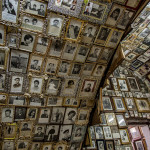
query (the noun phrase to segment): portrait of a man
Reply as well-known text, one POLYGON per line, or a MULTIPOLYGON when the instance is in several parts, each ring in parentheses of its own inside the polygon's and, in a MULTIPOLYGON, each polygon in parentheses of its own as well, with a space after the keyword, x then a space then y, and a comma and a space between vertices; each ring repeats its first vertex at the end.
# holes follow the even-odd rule
POLYGON ((22 128, 21 131, 31 131, 31 128, 27 127, 29 126, 28 123, 24 123, 22 128))
POLYGON ((26 116, 26 108, 22 107, 17 107, 15 111, 15 120, 24 120, 26 116))
POLYGON ((11 108, 3 108, 2 111, 2 122, 12 122, 13 120, 13 114, 14 110, 11 108))
POLYGON ((43 140, 44 138, 44 127, 40 126, 37 126, 35 131, 34 138, 36 140, 43 140))

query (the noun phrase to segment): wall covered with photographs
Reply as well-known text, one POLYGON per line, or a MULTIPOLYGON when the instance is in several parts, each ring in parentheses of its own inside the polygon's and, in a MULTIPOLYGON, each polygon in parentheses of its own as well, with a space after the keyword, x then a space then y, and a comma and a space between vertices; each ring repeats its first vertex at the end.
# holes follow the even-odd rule
MULTIPOLYGON (((123 35, 126 28, 133 18, 142 0, 134 1, 130 0, 88 0, 42 0, 1 0, 0 3, 0 146, 2 150, 41 150, 80 150, 86 133, 89 120, 90 113, 95 103, 95 97, 105 70, 123 35)), ((120 80, 120 84, 124 81, 120 80)))

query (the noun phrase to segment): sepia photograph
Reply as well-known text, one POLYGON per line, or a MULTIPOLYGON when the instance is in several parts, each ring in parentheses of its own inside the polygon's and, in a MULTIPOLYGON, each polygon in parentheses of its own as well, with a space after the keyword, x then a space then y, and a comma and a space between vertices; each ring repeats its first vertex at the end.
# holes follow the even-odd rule
POLYGON ((3 45, 5 44, 6 40, 6 27, 4 25, 0 24, 0 45, 4 46, 3 45))
POLYGON ((26 112, 27 108, 25 107, 15 107, 15 121, 21 121, 25 119, 26 117, 26 112))
POLYGON ((35 128, 33 135, 33 140, 36 141, 42 141, 44 139, 45 131, 45 126, 43 125, 36 125, 35 128))
POLYGON ((61 150, 59 149, 63 150, 67 150, 67 146, 66 142, 61 141, 63 142, 58 142, 54 147, 55 150, 61 150))
POLYGON ((5 93, 0 93, 0 105, 5 105, 7 101, 8 97, 9 96, 5 93))
POLYGON ((8 100, 8 104, 11 105, 17 105, 22 106, 27 105, 27 101, 25 97, 23 96, 25 95, 9 95, 8 100))

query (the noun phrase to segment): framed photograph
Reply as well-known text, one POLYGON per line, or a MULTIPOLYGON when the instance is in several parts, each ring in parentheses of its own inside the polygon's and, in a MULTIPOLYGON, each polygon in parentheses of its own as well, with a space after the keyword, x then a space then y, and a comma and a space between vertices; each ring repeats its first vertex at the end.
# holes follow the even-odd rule
POLYGON ((138 140, 140 141, 135 141, 135 147, 137 150, 141 149, 139 150, 144 150, 145 149, 144 144, 142 141, 143 140, 138 140))
POLYGON ((95 126, 95 131, 96 139, 104 139, 104 137, 103 128, 100 126, 95 126))
POLYGON ((36 120, 37 115, 38 111, 38 108, 31 108, 31 107, 27 109, 26 119, 27 118, 29 120, 36 120))
POLYGON ((9 87, 9 91, 12 93, 23 93, 25 91, 25 87, 27 83, 26 80, 26 76, 20 73, 12 73, 9 80, 10 84, 9 87))
POLYGON ((136 59, 136 60, 133 61, 130 66, 134 68, 135 70, 138 69, 142 64, 143 66, 143 62, 140 61, 136 59))
POLYGON ((75 96, 76 94, 79 82, 79 77, 66 77, 63 82, 62 88, 61 91, 61 96, 75 96))
POLYGON ((47 100, 47 106, 62 106, 63 101, 63 97, 58 97, 50 96, 52 97, 48 97, 47 100))
POLYGON ((87 58, 87 61, 96 62, 97 62, 98 59, 100 54, 102 51, 102 47, 97 46, 93 46, 92 49, 91 49, 89 54, 87 58))
POLYGON ((103 45, 104 46, 105 45, 110 34, 112 29, 106 26, 101 26, 98 33, 96 38, 94 42, 96 43, 94 44, 103 45))
POLYGON ((148 61, 150 59, 148 57, 144 55, 140 55, 137 59, 144 63, 148 61))
POLYGON ((47 125, 46 128, 45 136, 44 137, 44 141, 49 142, 57 141, 55 142, 57 142, 59 138, 59 125, 47 125))
POLYGON ((142 138, 142 137, 140 133, 138 126, 135 126, 131 127, 128 129, 130 133, 132 140, 138 140, 142 138))
POLYGON ((29 92, 32 93, 37 94, 41 94, 42 93, 42 89, 43 83, 44 82, 42 77, 40 76, 35 76, 31 78, 30 81, 29 92))
POLYGON ((84 43, 89 44, 93 42, 94 38, 95 35, 98 27, 94 25, 88 23, 85 27, 84 31, 81 37, 81 41, 84 43))
POLYGON ((105 116, 107 121, 107 125, 111 126, 112 125, 117 125, 116 118, 114 113, 105 113, 105 116))
POLYGON ((115 148, 114 141, 112 140, 106 140, 106 142, 105 142, 107 150, 111 150, 109 149, 114 150, 115 150, 115 148))
POLYGON ((6 70, 7 66, 7 62, 9 50, 9 48, 0 46, 0 69, 6 70))
POLYGON ((93 108, 95 103, 95 101, 93 100, 80 99, 81 103, 80 104, 80 108, 89 108, 89 107, 93 108))
POLYGON ((86 124, 89 122, 89 117, 91 110, 92 109, 84 109, 82 108, 78 110, 78 115, 76 123, 77 124, 81 125, 86 124))
POLYGON ((16 145, 17 150, 22 150, 30 148, 29 147, 29 141, 23 140, 18 140, 17 143, 17 147, 16 145))
POLYGON ((97 140, 97 146, 98 150, 105 150, 105 144, 104 140, 97 140))
POLYGON ((18 34, 14 33, 8 33, 7 36, 7 46, 10 48, 18 48, 19 46, 19 39, 18 34))
POLYGON ((30 30, 33 31, 42 33, 44 30, 44 22, 45 24, 44 20, 45 21, 42 17, 42 19, 38 17, 33 16, 25 14, 21 16, 22 21, 21 24, 21 28, 24 29, 30 30))
POLYGON ((62 124, 64 119, 65 109, 64 107, 53 107, 52 114, 51 113, 51 118, 50 122, 53 123, 58 124, 62 124))
POLYGON ((136 110, 136 106, 133 98, 124 98, 126 105, 128 110, 136 110))
POLYGON ((118 79, 117 80, 119 89, 121 90, 119 91, 129 91, 128 86, 126 79, 120 79, 122 78, 118 79))
POLYGON ((69 106, 74 107, 78 107, 80 103, 80 100, 72 97, 65 97, 63 102, 63 106, 69 106))
POLYGON ((66 110, 63 124, 74 124, 76 120, 77 116, 77 108, 66 108, 66 110))
POLYGON ((89 74, 89 77, 92 73, 94 68, 95 68, 95 64, 87 63, 86 62, 82 68, 82 73, 80 74, 88 76, 89 74))
POLYGON ((72 133, 72 137, 71 141, 74 142, 79 142, 83 141, 86 131, 86 126, 76 125, 74 125, 73 132, 72 133))
POLYGON ((36 141, 42 141, 44 139, 45 129, 45 125, 36 125, 35 128, 33 135, 33 140, 36 141))
POLYGON ((110 126, 103 126, 103 128, 105 140, 108 140, 113 138, 112 135, 111 131, 110 126))
POLYGON ((80 45, 79 45, 77 49, 77 51, 74 61, 82 63, 84 63, 89 52, 89 47, 88 46, 80 45))
POLYGON ((30 148, 31 150, 40 149, 41 145, 41 143, 39 142, 32 142, 30 146, 30 148))
POLYGON ((113 26, 115 26, 118 20, 122 14, 125 8, 120 5, 114 4, 112 7, 111 12, 110 12, 106 22, 106 24, 113 26))
POLYGON ((49 17, 48 20, 47 34, 50 35, 60 37, 61 32, 63 27, 65 16, 53 13, 50 13, 48 17, 49 17))
POLYGON ((128 84, 131 91, 140 91, 138 84, 136 80, 136 78, 132 77, 127 77, 128 84))
POLYGON ((79 97, 82 98, 84 97, 91 98, 95 96, 98 84, 99 84, 99 80, 97 78, 89 77, 84 77, 82 80, 80 87, 79 93, 79 97))
POLYGON ((125 112, 126 110, 126 108, 123 100, 122 97, 113 97, 113 100, 115 107, 116 112, 125 112))
MULTIPOLYGON (((113 138, 115 139, 119 139, 119 143, 120 141, 120 135, 119 131, 118 126, 111 126, 111 130, 113 138)), ((119 144, 118 141, 117 143, 119 144)), ((121 144, 121 143, 120 142, 120 144, 121 144)))
POLYGON ((2 150, 5 150, 11 148, 9 149, 15 150, 15 141, 13 140, 4 140, 2 144, 2 150))
POLYGON ((39 0, 26 1, 24 0, 22 4, 23 10, 26 14, 27 13, 35 15, 42 17, 45 17, 47 12, 47 3, 45 2, 43 2, 39 0))
POLYGON ((121 138, 121 143, 124 144, 130 144, 130 141, 127 129, 119 129, 120 134, 121 138))
POLYGON ((123 114, 116 114, 116 118, 119 128, 123 128, 127 127, 127 125, 123 114))
POLYGON ((84 21, 80 20, 74 18, 71 18, 69 21, 68 25, 67 26, 65 37, 67 40, 77 41, 81 32, 83 26, 83 22, 84 21))
POLYGON ((81 149, 82 143, 78 142, 80 143, 77 142, 73 142, 75 143, 71 143, 70 148, 70 150, 77 149, 81 149))
POLYGON ((63 59, 71 60, 71 62, 74 58, 76 53, 77 47, 77 43, 66 42, 65 47, 64 45, 64 50, 62 56, 63 59))
POLYGON ((15 107, 15 121, 22 121, 26 118, 26 114, 27 108, 25 107, 15 107))
POLYGON ((15 139, 17 132, 17 127, 16 123, 8 123, 4 125, 3 130, 4 139, 15 139))
POLYGON ((13 122, 14 118, 14 108, 12 107, 2 107, 1 110, 1 122, 6 122, 10 123, 13 122))
POLYGON ((135 53, 131 52, 127 54, 125 59, 130 62, 132 62, 137 56, 135 53))
POLYGON ((52 41, 50 47, 49 55, 51 56, 60 57, 63 49, 64 47, 64 41, 62 40, 56 39, 52 39, 52 41))
POLYGON ((0 93, 0 105, 6 105, 7 99, 8 99, 8 95, 5 93, 0 93))
POLYGON ((71 67, 70 75, 75 76, 80 76, 82 68, 82 64, 80 63, 73 63, 71 67))
POLYGON ((42 145, 42 149, 40 150, 52 150, 53 143, 45 143, 42 145))
POLYGON ((126 5, 128 7, 135 9, 137 8, 141 1, 142 0, 135 1, 137 2, 132 2, 132 0, 127 0, 126 5))
POLYGON ((0 24, 0 44, 1 46, 5 45, 6 41, 6 27, 4 25, 0 24))
POLYGON ((29 57, 29 53, 21 51, 15 50, 11 50, 10 59, 9 71, 15 72, 26 73, 28 64, 29 57))
POLYGON ((22 106, 27 105, 27 100, 24 95, 16 95, 14 94, 12 95, 13 94, 9 95, 8 99, 8 103, 9 105, 13 105, 22 106))
POLYGON ((64 76, 68 75, 70 69, 70 65, 71 66, 69 61, 66 61, 62 60, 59 65, 59 67, 57 72, 58 76, 64 76))
POLYGON ((59 94, 58 93, 59 88, 61 80, 60 78, 49 78, 47 82, 46 90, 46 94, 55 95, 59 94))
POLYGON ((67 143, 65 142, 59 142, 55 145, 54 149, 57 150, 61 150, 59 149, 66 150, 67 150, 67 143))
POLYGON ((92 75, 97 77, 102 78, 103 75, 106 68, 106 66, 98 64, 98 66, 97 64, 94 70, 92 75))
POLYGON ((0 10, 0 15, 2 20, 10 22, 17 24, 18 22, 19 12, 20 0, 13 0, 8 2, 8 3, 4 0, 2 0, 1 4, 2 3, 0 10))
POLYGON ((47 108, 41 108, 39 112, 38 123, 41 124, 48 124, 50 119, 51 109, 47 108))
POLYGON ((24 138, 31 138, 32 134, 33 122, 29 121, 27 122, 21 122, 20 125, 20 132, 19 137, 24 138))
POLYGON ((69 142, 71 140, 72 126, 73 125, 61 125, 60 130, 59 137, 59 141, 63 140, 64 141, 69 142))
POLYGON ((29 99, 29 106, 30 106, 34 107, 32 106, 39 107, 44 107, 46 104, 46 100, 47 98, 45 96, 41 98, 40 96, 36 95, 32 95, 29 99))
POLYGON ((88 135, 90 138, 90 140, 96 140, 96 134, 95 136, 94 126, 89 126, 88 129, 88 135))
POLYGON ((136 98, 134 99, 138 110, 138 112, 150 112, 150 107, 147 99, 141 99, 143 98, 139 99, 136 98))
POLYGON ((35 41, 36 34, 32 32, 22 31, 22 35, 20 43, 20 49, 25 51, 32 52, 33 50, 34 45, 35 41))

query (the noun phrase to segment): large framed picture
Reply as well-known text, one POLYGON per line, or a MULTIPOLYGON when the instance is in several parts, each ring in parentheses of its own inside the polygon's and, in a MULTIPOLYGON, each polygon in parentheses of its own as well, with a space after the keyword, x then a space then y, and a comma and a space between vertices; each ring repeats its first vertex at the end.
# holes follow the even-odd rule
POLYGON ((1 2, 0 13, 1 19, 5 21, 11 22, 15 24, 19 23, 18 22, 19 10, 20 3, 20 0, 14 0, 6 2, 7 1, 3 0, 1 2))
POLYGON ((126 108, 123 100, 122 97, 113 97, 113 99, 116 111, 119 112, 125 112, 126 110, 126 108))
POLYGON ((1 46, 5 45, 6 41, 6 27, 4 25, 0 24, 0 46, 1 46))

